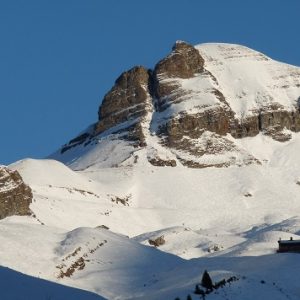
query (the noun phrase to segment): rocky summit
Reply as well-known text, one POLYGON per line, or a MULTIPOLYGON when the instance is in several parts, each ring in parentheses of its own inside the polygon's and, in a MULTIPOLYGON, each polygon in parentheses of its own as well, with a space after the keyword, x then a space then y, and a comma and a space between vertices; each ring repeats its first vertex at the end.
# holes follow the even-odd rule
POLYGON ((24 183, 18 171, 9 169, 5 167, 0 167, 0 220, 8 216, 17 215, 29 215, 30 211, 29 206, 32 201, 32 195, 31 188, 24 183))
MULTIPOLYGON (((236 165, 260 164, 254 153, 240 146, 239 139, 263 134, 279 142, 285 142, 291 139, 292 133, 300 131, 299 103, 300 99, 300 68, 277 62, 263 54, 243 46, 228 44, 202 44, 194 46, 182 41, 177 41, 173 47, 171 53, 157 63, 153 70, 138 66, 121 74, 112 88, 104 97, 98 112, 99 120, 82 134, 63 146, 56 158, 68 164, 76 160, 78 148, 83 147, 85 153, 92 151, 94 145, 103 150, 121 143, 127 150, 128 154, 113 162, 113 166, 118 166, 128 160, 137 161, 141 153, 136 152, 144 148, 149 163, 159 166, 175 166, 180 164, 188 167, 199 168, 214 166, 218 167, 236 165)), ((107 164, 107 158, 98 155, 97 163, 107 164)))

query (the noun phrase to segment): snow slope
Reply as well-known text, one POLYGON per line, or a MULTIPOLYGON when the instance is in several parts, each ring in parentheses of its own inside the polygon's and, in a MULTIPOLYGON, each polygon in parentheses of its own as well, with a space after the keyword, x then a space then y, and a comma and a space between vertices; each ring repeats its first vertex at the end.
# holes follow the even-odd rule
POLYGON ((218 83, 224 95, 230 106, 239 118, 243 118, 251 114, 259 109, 270 105, 273 103, 279 103, 285 109, 289 111, 294 111, 297 102, 300 96, 300 68, 298 67, 282 63, 275 61, 263 54, 241 45, 207 43, 195 46, 204 58, 206 63, 205 67, 218 79, 218 83))
MULTIPOLYGON (((299 177, 297 149, 300 145, 300 134, 293 134, 293 138, 284 144, 262 135, 239 140, 240 147, 251 148, 264 164, 245 167, 194 169, 182 167, 153 167, 141 154, 138 163, 131 166, 127 164, 117 168, 99 168, 95 166, 75 172, 58 162, 50 160, 25 160, 10 166, 20 172, 24 179, 33 189, 34 199, 31 208, 36 217, 11 217, 2 221, 1 244, 11 245, 11 249, 28 249, 27 253, 14 255, 1 253, 1 264, 24 273, 95 292, 109 299, 173 299, 178 296, 183 297, 192 293, 204 269, 208 269, 215 281, 237 275, 241 279, 216 294, 208 295, 212 299, 224 299, 230 294, 232 299, 249 299, 263 295, 277 299, 296 299, 300 296, 296 281, 291 280, 286 287, 287 276, 297 267, 297 254, 276 254, 278 238, 298 238, 300 231, 299 177), (57 278, 63 259, 81 247, 80 251, 71 259, 73 263, 88 252, 86 267, 75 272, 71 277, 57 278), (157 250, 148 244, 148 239, 164 236, 166 243, 157 250), (108 226, 112 231, 128 235, 131 239, 102 229, 80 228, 84 226, 95 227, 101 225, 108 226), (105 241, 109 241, 90 254, 92 250, 105 241), (166 256, 162 256, 160 250, 166 252, 166 256), (39 248, 42 239, 43 248, 39 248)), ((70 267, 70 263, 62 267, 63 273, 70 267)))
MULTIPOLYGON (((280 230, 280 235, 284 238, 292 235, 281 230, 295 229, 297 234, 292 234, 294 238, 299 237, 300 221, 295 219, 286 221, 273 227, 255 228, 247 232, 244 236, 245 241, 225 251, 211 253, 201 257, 190 260, 184 260, 174 255, 162 252, 155 248, 141 245, 133 239, 99 228, 79 228, 69 232, 64 232, 47 226, 24 224, 16 224, 3 219, 0 223, 1 233, 1 244, 6 244, 6 251, 1 249, 1 265, 7 265, 16 270, 63 284, 93 291, 109 299, 174 299, 181 296, 184 300, 188 294, 192 294, 196 285, 200 282, 203 271, 207 268, 214 282, 236 276, 238 280, 209 295, 207 299, 253 299, 253 297, 272 299, 300 299, 297 276, 291 276, 291 271, 299 269, 298 254, 276 254, 274 247, 274 238, 278 236, 276 230, 280 230)), ((61 292, 57 286, 45 282, 50 288, 44 289, 42 295, 51 295, 54 299, 61 299, 61 294, 56 298, 56 292, 61 292)), ((35 278, 38 289, 30 284, 24 291, 28 296, 32 292, 35 298, 39 296, 43 282, 38 282, 35 278)), ((181 236, 181 242, 188 246, 192 240, 190 235, 181 236)), ((10 297, 13 292, 8 292, 4 299, 19 299, 10 297)), ((220 237, 214 239, 228 239, 221 233, 220 237)), ((78 291, 76 298, 81 299, 78 291)), ((207 235, 214 234, 208 230, 207 235)), ((170 239, 167 243, 174 242, 170 239)), ((172 245, 177 247, 176 242, 172 245)))
POLYGON ((241 148, 252 149, 263 164, 244 167, 197 169, 191 169, 179 166, 175 168, 169 167, 155 167, 149 164, 142 153, 145 149, 135 152, 140 157, 138 162, 134 166, 126 165, 116 168, 99 168, 91 167, 79 172, 73 172, 61 163, 49 160, 34 161, 36 160, 21 161, 11 166, 19 171, 27 184, 32 187, 34 194, 34 201, 31 208, 41 222, 51 226, 59 226, 70 230, 80 226, 91 226, 106 225, 114 231, 132 236, 173 226, 185 226, 196 230, 225 226, 227 230, 233 230, 237 227, 246 230, 250 226, 267 222, 274 223, 296 215, 300 211, 299 194, 299 179, 297 150, 300 145, 300 135, 295 133, 293 139, 285 143, 277 142, 268 137, 261 135, 255 137, 238 140, 241 148), (117 198, 125 200, 122 204, 117 198))

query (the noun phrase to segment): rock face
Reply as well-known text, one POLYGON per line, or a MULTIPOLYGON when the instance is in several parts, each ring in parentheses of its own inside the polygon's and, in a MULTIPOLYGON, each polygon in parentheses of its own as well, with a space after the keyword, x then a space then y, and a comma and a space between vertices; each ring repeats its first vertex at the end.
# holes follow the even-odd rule
POLYGON ((105 96, 98 112, 99 120, 96 129, 96 133, 100 133, 113 126, 115 126, 129 120, 134 120, 144 115, 146 110, 146 101, 149 94, 149 71, 143 67, 140 66, 123 73, 116 81, 114 86, 105 96))
POLYGON ((181 41, 175 43, 172 49, 172 52, 168 56, 156 64, 154 71, 154 79, 155 85, 153 88, 157 102, 157 110, 162 111, 168 106, 172 103, 175 103, 180 97, 180 96, 185 94, 185 91, 182 89, 175 94, 171 94, 175 91, 180 88, 176 80, 176 78, 186 79, 194 77, 195 74, 204 72, 204 59, 200 56, 199 52, 193 46, 181 41))
MULTIPOLYGON (((126 133, 123 137, 135 142, 139 146, 145 145, 145 141, 141 124, 142 119, 146 116, 148 110, 151 110, 152 102, 150 98, 151 78, 151 71, 141 66, 137 66, 128 71, 123 73, 116 81, 114 86, 105 96, 98 112, 99 120, 95 128, 94 134, 102 133, 106 130, 117 126, 127 122, 125 129, 126 133)), ((122 128, 117 130, 122 130, 122 128)))
POLYGON ((144 147, 156 155, 147 155, 148 161, 155 166, 175 166, 181 163, 189 167, 226 166, 234 164, 260 163, 251 153, 244 152, 233 140, 248 137, 253 137, 261 133, 281 142, 287 141, 292 137, 291 132, 300 132, 300 68, 273 61, 261 53, 239 45, 221 44, 204 44, 195 47, 187 43, 180 41, 175 43, 170 54, 158 62, 153 70, 138 66, 122 74, 116 81, 114 86, 105 96, 98 111, 99 120, 91 129, 71 141, 61 149, 62 153, 80 145, 87 146, 94 141, 102 143, 103 137, 113 140, 122 140, 137 149, 144 147), (159 157, 160 147, 164 147, 172 154, 167 157, 159 157))
POLYGON ((196 73, 200 73, 203 71, 204 63, 204 59, 200 55, 198 51, 191 45, 190 45, 185 42, 181 41, 177 41, 173 47, 171 53, 167 57, 163 59, 155 66, 155 70, 156 76, 165 76, 168 78, 176 77, 174 78, 189 78, 193 77, 196 73))
POLYGON ((17 171, 12 171, 5 167, 0 167, 0 220, 8 216, 17 215, 29 215, 30 211, 29 206, 32 201, 32 194, 31 190, 23 181, 20 175, 17 171))
POLYGON ((204 60, 200 55, 198 51, 192 46, 182 41, 179 41, 174 44, 171 54, 156 64, 154 72, 155 76, 154 80, 155 84, 153 88, 155 95, 158 101, 157 104, 157 109, 160 111, 164 110, 165 104, 167 102, 173 102, 181 96, 179 95, 175 96, 171 96, 172 92, 174 92, 179 87, 176 82, 169 79, 176 78, 180 78, 185 79, 192 78, 195 74, 203 72, 204 60))

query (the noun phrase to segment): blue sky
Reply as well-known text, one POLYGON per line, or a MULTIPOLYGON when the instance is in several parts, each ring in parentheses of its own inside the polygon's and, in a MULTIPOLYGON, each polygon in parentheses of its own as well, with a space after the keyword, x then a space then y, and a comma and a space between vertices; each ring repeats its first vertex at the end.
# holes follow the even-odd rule
POLYGON ((125 0, 0 0, 0 94, 1 112, 0 123, 2 135, 0 153, 0 164, 7 164, 26 157, 42 158, 48 155, 96 120, 98 108, 105 93, 109 90, 120 73, 136 65, 151 67, 169 52, 175 41, 179 39, 195 44, 207 42, 223 42, 243 44, 262 52, 275 59, 300 66, 300 23, 299 19, 300 1, 296 0, 217 0, 125 0))

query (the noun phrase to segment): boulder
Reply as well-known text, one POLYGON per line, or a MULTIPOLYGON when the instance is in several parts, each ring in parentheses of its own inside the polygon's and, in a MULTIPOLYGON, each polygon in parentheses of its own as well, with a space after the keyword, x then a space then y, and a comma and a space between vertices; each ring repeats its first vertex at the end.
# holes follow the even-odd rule
POLYGON ((161 236, 157 238, 153 240, 154 239, 149 239, 148 241, 150 245, 152 245, 156 247, 158 247, 165 244, 165 241, 164 236, 161 236))

